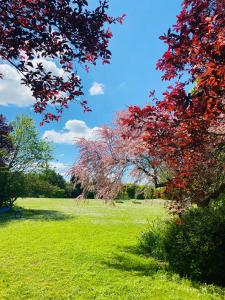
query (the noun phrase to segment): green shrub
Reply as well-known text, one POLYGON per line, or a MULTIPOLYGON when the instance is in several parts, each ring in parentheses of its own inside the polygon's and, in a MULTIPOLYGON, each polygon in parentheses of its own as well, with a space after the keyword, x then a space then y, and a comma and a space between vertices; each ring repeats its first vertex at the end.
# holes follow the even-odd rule
POLYGON ((95 193, 90 191, 89 191, 85 193, 84 194, 85 199, 95 199, 95 193))
POLYGON ((147 187, 144 192, 144 195, 145 199, 154 199, 154 188, 152 187, 147 187))
POLYGON ((25 175, 21 172, 11 172, 5 168, 4 170, 3 167, 0 171, 0 208, 4 206, 13 206, 13 204, 18 197, 26 197, 28 194, 28 189, 25 175))
POLYGON ((153 199, 154 197, 154 190, 155 190, 152 186, 140 185, 132 183, 126 183, 128 184, 123 184, 121 192, 118 194, 117 198, 120 199, 124 200, 135 199, 140 200, 149 199, 153 199))
POLYGON ((153 197, 157 199, 159 198, 160 199, 166 199, 165 191, 165 187, 158 187, 160 188, 156 188, 153 193, 153 197))
POLYGON ((157 259, 163 260, 166 258, 164 242, 167 228, 167 222, 152 221, 154 222, 150 223, 147 229, 141 236, 139 239, 138 248, 140 252, 153 257, 157 259))
POLYGON ((224 285, 225 283, 225 210, 224 206, 219 208, 198 208, 192 209, 183 214, 180 224, 172 223, 169 225, 164 241, 166 256, 171 268, 175 271, 184 276, 188 276, 196 280, 211 282, 224 285))
POLYGON ((171 269, 182 276, 186 276, 195 280, 225 285, 225 207, 219 207, 215 208, 193 208, 183 214, 179 222, 172 220, 168 222, 158 222, 152 223, 146 231, 141 235, 139 242, 139 250, 143 253, 168 262, 171 269))
POLYGON ((126 187, 127 195, 128 195, 128 199, 133 199, 135 198, 135 194, 136 186, 135 184, 128 184, 124 187, 126 187))
POLYGON ((137 185, 135 192, 135 199, 142 200, 146 199, 145 198, 145 186, 140 186, 142 185, 138 186, 137 185))
POLYGON ((5 205, 7 205, 10 199, 10 197, 8 195, 8 183, 9 171, 5 168, 0 168, 0 208, 5 205))
POLYGON ((218 199, 213 199, 213 201, 211 201, 210 205, 214 207, 225 207, 225 191, 224 191, 219 195, 220 196, 216 198, 218 199))
POLYGON ((119 195, 119 199, 126 200, 130 199, 126 190, 123 190, 119 195))

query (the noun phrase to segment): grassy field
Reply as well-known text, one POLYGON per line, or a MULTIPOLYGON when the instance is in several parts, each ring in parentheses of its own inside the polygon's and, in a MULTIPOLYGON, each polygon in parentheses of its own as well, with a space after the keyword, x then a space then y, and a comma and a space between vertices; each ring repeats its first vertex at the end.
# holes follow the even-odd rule
POLYGON ((182 279, 177 275, 166 271, 166 266, 153 259, 139 256, 135 251, 135 245, 140 234, 146 227, 148 222, 156 218, 162 218, 166 216, 164 209, 159 205, 135 204, 128 202, 119 204, 115 207, 110 207, 99 201, 92 201, 88 204, 75 205, 74 200, 40 199, 24 199, 16 203, 25 209, 22 219, 15 219, 6 215, 0 217, 0 299, 14 300, 19 299, 83 299, 130 299, 135 300, 144 299, 149 300, 203 299, 225 299, 225 291, 217 287, 194 283, 186 279, 182 279))

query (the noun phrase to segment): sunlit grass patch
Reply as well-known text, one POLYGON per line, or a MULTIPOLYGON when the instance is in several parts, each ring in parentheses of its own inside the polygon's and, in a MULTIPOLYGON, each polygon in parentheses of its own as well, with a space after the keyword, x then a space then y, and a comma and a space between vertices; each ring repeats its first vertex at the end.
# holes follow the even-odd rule
POLYGON ((42 199, 25 199, 18 201, 17 205, 24 208, 23 217, 19 219, 1 216, 0 223, 0 299, 85 299, 154 299, 189 299, 224 299, 222 289, 204 285, 198 285, 169 272, 166 265, 151 258, 144 257, 137 253, 136 248, 138 238, 150 220, 167 217, 162 205, 139 204, 135 205, 128 201, 118 204, 114 207, 108 206, 100 201, 91 201, 87 204, 76 205, 74 200, 42 199))

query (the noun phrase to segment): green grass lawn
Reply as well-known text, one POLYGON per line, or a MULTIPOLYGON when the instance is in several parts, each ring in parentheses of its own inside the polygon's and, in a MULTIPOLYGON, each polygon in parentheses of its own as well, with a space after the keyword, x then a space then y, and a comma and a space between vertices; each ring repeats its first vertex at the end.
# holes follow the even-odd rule
POLYGON ((156 218, 162 218, 167 215, 161 205, 134 204, 129 202, 119 204, 115 207, 110 207, 99 201, 92 201, 88 204, 77 206, 73 200, 41 199, 23 199, 16 204, 25 208, 23 219, 16 219, 7 215, 0 217, 0 299, 14 300, 19 299, 83 299, 130 299, 134 300, 143 299, 169 299, 173 300, 180 299, 225 299, 225 291, 217 287, 194 283, 186 279, 182 279, 177 275, 166 271, 166 266, 151 258, 141 257, 134 251, 139 235, 146 227, 148 222, 156 218))

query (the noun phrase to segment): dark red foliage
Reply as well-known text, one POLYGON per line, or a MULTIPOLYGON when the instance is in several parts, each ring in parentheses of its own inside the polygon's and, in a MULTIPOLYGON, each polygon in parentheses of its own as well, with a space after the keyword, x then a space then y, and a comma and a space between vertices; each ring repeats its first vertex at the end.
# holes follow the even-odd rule
MULTIPOLYGON (((140 130, 147 149, 155 164, 163 163, 168 169, 171 176, 167 183, 167 192, 180 204, 175 207, 176 212, 192 202, 207 205, 210 198, 216 197, 225 187, 225 167, 224 163, 225 135, 224 113, 225 97, 225 11, 224 0, 183 0, 182 10, 178 16, 176 25, 166 34, 160 38, 168 45, 168 49, 158 63, 157 68, 163 72, 162 80, 176 79, 176 82, 171 84, 163 95, 163 99, 152 106, 148 105, 142 109, 138 107, 130 107, 126 118, 121 118, 121 125, 130 127, 131 133, 136 127, 140 130)), ((155 99, 153 92, 149 95, 155 99)))
POLYGON ((169 29, 168 33, 160 38, 168 45, 168 49, 164 54, 157 64, 157 68, 164 72, 163 79, 168 80, 175 78, 181 81, 184 74, 184 87, 194 83, 195 87, 192 94, 184 95, 179 99, 178 104, 182 104, 185 108, 190 105, 194 106, 197 113, 203 114, 207 119, 224 111, 225 69, 225 5, 224 0, 184 0, 182 10, 177 17, 177 23, 173 26, 173 30, 169 29))
POLYGON ((83 65, 86 70, 89 70, 88 63, 95 65, 97 60, 101 59, 103 63, 109 63, 111 57, 111 53, 108 49, 109 41, 112 35, 109 29, 104 25, 123 21, 125 15, 116 19, 108 16, 106 12, 108 8, 108 0, 99 1, 99 5, 94 11, 88 10, 88 1, 84 0, 17 0, 0 1, 0 58, 14 66, 19 72, 22 78, 21 82, 30 88, 36 100, 34 107, 34 111, 41 114, 45 113, 43 122, 48 122, 53 120, 57 120, 63 111, 71 101, 75 99, 80 102, 85 111, 89 110, 88 105, 79 99, 83 94, 81 80, 75 70, 77 64, 83 65), (64 76, 57 76, 45 69, 42 63, 34 64, 32 60, 36 58, 49 59, 56 61, 57 65, 64 70, 64 76), (46 113, 48 103, 56 107, 56 114, 46 113))

